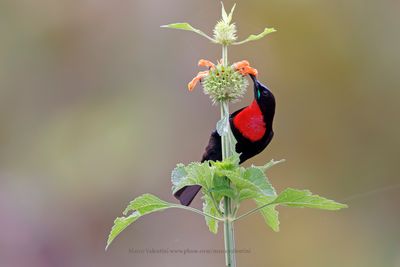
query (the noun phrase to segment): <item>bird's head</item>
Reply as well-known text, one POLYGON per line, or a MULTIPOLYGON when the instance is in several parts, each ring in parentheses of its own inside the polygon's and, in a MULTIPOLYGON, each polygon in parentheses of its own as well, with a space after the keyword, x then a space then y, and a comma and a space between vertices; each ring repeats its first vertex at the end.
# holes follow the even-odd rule
POLYGON ((274 97, 272 93, 266 86, 259 82, 257 78, 258 72, 255 68, 252 68, 247 60, 243 60, 233 64, 234 69, 238 72, 244 76, 249 75, 253 81, 254 85, 254 97, 261 109, 265 113, 272 113, 275 109, 275 101, 274 97))

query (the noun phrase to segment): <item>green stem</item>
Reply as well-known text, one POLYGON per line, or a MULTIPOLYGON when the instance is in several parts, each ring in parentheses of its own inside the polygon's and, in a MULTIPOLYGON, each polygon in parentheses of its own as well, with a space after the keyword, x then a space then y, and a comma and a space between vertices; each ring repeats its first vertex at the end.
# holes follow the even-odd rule
POLYGON ((223 45, 222 48, 222 62, 225 67, 228 66, 228 47, 227 45, 223 45))
POLYGON ((265 204, 259 207, 249 211, 233 219, 233 221, 237 221, 252 214, 257 212, 262 209, 270 205, 275 204, 273 203, 268 203, 266 204, 265 204))
MULTIPOLYGON (((232 206, 231 199, 225 195, 224 200, 224 239, 225 251, 226 267, 236 267, 235 249, 234 232, 233 223, 232 216, 233 218, 232 210, 232 206)), ((221 137, 221 142, 222 158, 223 160, 233 155, 232 146, 233 148, 233 144, 232 135, 228 124, 228 133, 221 137)), ((229 103, 225 101, 221 103, 221 119, 229 115, 229 103)), ((229 66, 228 65, 228 50, 226 45, 222 45, 222 62, 225 67, 229 66)))
POLYGON ((203 216, 209 217, 216 220, 220 221, 224 221, 224 219, 222 218, 217 217, 207 213, 201 211, 197 209, 193 208, 189 206, 179 205, 172 205, 169 207, 173 208, 177 208, 186 210, 191 211, 195 213, 199 214, 203 216))

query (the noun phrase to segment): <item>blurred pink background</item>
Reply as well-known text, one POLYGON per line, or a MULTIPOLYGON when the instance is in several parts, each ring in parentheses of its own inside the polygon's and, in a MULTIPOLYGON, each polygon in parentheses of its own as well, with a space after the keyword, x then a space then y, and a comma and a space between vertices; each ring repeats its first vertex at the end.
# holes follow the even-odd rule
MULTIPOLYGON (((0 266, 188 266, 224 266, 223 254, 131 253, 135 249, 223 249, 222 232, 215 236, 210 234, 201 216, 178 210, 171 210, 146 216, 130 227, 104 252, 106 238, 114 220, 134 197, 147 192, 155 194, 166 200, 175 202, 170 190, 170 172, 178 162, 186 163, 199 160, 220 112, 198 88, 192 93, 187 92, 186 84, 200 69, 195 65, 200 57, 215 61, 220 58, 220 48, 194 33, 159 28, 165 23, 188 22, 209 34, 220 15, 220 1, 151 0, 147 1, 1 0, 0 5, 0 213, 0 266)), ((281 232, 275 233, 268 229, 258 214, 236 224, 237 248, 250 251, 238 255, 238 266, 377 267, 400 267, 400 181, 399 177, 400 133, 400 49, 400 2, 393 0, 316 1, 261 1, 238 1, 234 17, 240 39, 262 31, 265 26, 274 27, 279 31, 262 40, 229 49, 230 62, 247 59, 260 71, 260 80, 269 86, 276 96, 275 138, 266 151, 245 164, 262 164, 271 159, 285 158, 287 162, 272 169, 267 175, 279 191, 287 187, 307 188, 314 192, 349 204, 350 208, 341 212, 280 208, 281 232)), ((249 91, 245 100, 232 106, 232 111, 249 103, 252 97, 249 91)), ((245 203, 241 211, 254 207, 253 203, 245 203)), ((224 1, 229 10, 234 1, 224 1)), ((193 206, 202 207, 198 197, 193 206)))

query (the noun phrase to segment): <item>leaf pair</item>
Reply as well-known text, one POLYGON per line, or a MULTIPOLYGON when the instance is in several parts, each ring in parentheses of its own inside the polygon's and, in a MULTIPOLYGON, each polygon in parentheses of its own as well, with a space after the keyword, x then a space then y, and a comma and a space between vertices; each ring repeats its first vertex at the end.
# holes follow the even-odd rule
MULTIPOLYGON (((195 28, 188 23, 171 23, 173 24, 163 25, 160 27, 167 28, 176 29, 190 31, 194 32, 208 39, 209 40, 214 43, 220 43, 216 39, 209 36, 200 30, 195 28)), ((267 35, 276 31, 274 28, 265 28, 264 31, 256 35, 252 34, 245 39, 241 41, 235 42, 233 42, 230 44, 237 45, 243 44, 250 41, 255 41, 261 39, 267 35)), ((225 25, 229 26, 230 25, 232 20, 233 14, 236 4, 233 6, 229 14, 228 15, 222 3, 222 12, 221 10, 222 17, 222 21, 225 25)))
MULTIPOLYGON (((183 30, 191 31, 196 33, 206 38, 212 42, 217 44, 216 40, 206 34, 200 30, 195 28, 188 23, 171 23, 173 24, 164 25, 160 26, 163 28, 167 28, 183 30)), ((244 40, 232 43, 234 45, 240 45, 251 41, 255 41, 261 39, 267 35, 271 33, 276 32, 276 29, 266 27, 261 33, 257 34, 252 34, 245 39, 244 40)))

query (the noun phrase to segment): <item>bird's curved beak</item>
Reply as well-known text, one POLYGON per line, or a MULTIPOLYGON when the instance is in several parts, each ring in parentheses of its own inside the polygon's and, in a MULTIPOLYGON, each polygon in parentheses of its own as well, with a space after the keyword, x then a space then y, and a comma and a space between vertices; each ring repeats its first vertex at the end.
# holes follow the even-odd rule
POLYGON ((252 80, 253 80, 254 86, 254 98, 257 99, 259 89, 258 91, 258 81, 255 75, 251 74, 249 75, 252 80))

